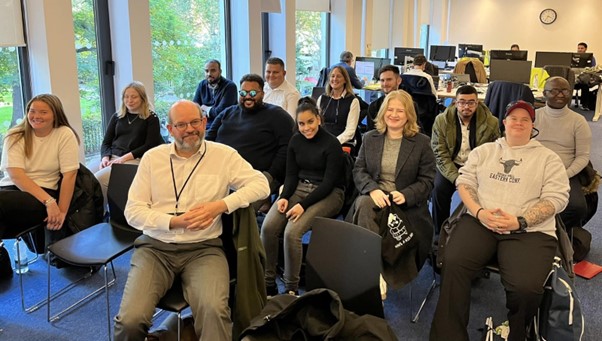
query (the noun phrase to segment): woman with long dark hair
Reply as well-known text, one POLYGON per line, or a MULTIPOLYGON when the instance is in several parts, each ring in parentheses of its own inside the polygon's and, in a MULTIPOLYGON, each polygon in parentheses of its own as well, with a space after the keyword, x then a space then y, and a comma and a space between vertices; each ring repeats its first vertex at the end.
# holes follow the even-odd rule
POLYGON ((298 287, 302 256, 301 236, 311 228, 310 223, 314 217, 331 217, 338 213, 342 206, 344 197, 343 186, 344 155, 340 144, 336 138, 322 127, 322 120, 313 99, 307 97, 300 99, 296 114, 296 121, 299 132, 292 137, 288 145, 285 182, 278 200, 273 204, 264 220, 261 232, 261 237, 267 256, 265 277, 268 296, 278 295, 278 290, 275 282, 279 243, 279 236, 284 234, 284 280, 286 293, 298 294, 298 287))
POLYGON ((30 227, 46 222, 47 230, 58 230, 62 228, 69 208, 74 189, 77 172, 79 168, 79 138, 68 122, 61 101, 57 96, 49 94, 40 94, 31 99, 26 107, 26 119, 8 131, 3 144, 1 167, 4 176, 0 181, 0 239, 4 237, 13 237, 30 227))

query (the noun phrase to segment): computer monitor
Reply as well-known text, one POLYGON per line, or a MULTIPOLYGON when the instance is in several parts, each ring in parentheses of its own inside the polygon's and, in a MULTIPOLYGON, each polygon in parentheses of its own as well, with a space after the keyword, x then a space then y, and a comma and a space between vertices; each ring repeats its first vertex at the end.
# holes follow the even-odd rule
POLYGON ((483 56, 483 45, 477 44, 459 44, 458 47, 458 56, 459 58, 466 57, 472 57, 479 58, 483 56))
POLYGON ((499 60, 494 59, 490 61, 490 75, 489 77, 490 81, 494 81, 498 80, 524 84, 529 84, 532 65, 532 61, 499 60))
POLYGON ((356 74, 360 80, 368 81, 368 82, 379 79, 379 71, 382 66, 390 64, 390 60, 386 58, 368 57, 356 57, 355 66, 355 70, 356 74))
POLYGON ((578 68, 592 67, 592 61, 593 53, 574 53, 573 52, 572 57, 571 67, 578 68))
POLYGON ((417 55, 424 55, 424 49, 422 48, 397 47, 396 47, 394 49, 393 65, 405 65, 405 61, 406 57, 410 57, 412 62, 413 61, 413 57, 417 55))
POLYGON ((489 56, 490 56, 490 60, 519 60, 526 61, 528 57, 528 51, 524 50, 519 51, 507 50, 491 50, 489 56))
POLYGON ((429 59, 432 61, 455 61, 455 51, 456 47, 454 46, 430 45, 430 54, 429 59))
POLYGON ((543 67, 546 65, 561 65, 565 66, 570 67, 572 62, 572 52, 547 52, 537 51, 535 61, 535 67, 543 67))

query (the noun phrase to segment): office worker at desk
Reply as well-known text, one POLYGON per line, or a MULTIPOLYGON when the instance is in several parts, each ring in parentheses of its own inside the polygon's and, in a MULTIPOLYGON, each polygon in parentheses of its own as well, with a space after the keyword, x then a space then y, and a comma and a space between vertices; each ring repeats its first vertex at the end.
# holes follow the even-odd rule
POLYGON ((330 68, 331 70, 337 66, 342 67, 345 69, 349 76, 351 86, 356 89, 362 89, 364 84, 358 77, 353 66, 354 56, 350 51, 343 51, 340 56, 340 62, 331 66, 330 68))
POLYGON ((434 85, 433 79, 431 75, 430 75, 424 71, 427 61, 425 55, 415 55, 413 63, 413 68, 406 72, 404 74, 415 75, 420 76, 425 78, 428 80, 432 90, 432 92, 437 98, 437 91, 434 85))
POLYGON ((458 170, 466 161, 470 152, 475 148, 485 143, 494 141, 501 136, 498 121, 484 103, 478 100, 477 90, 472 86, 466 85, 459 88, 456 92, 456 102, 445 110, 443 114, 437 116, 432 131, 431 146, 435 155, 437 171, 435 177, 432 195, 432 213, 436 234, 439 234, 440 228, 444 221, 449 218, 452 198, 453 194, 456 190, 455 182, 459 174, 458 170))
POLYGON ((520 51, 520 48, 518 44, 512 44, 511 47, 511 49, 509 50, 514 51, 520 51))
MULTIPOLYGON (((595 93, 590 91, 589 86, 590 85, 577 82, 574 86, 575 90, 580 90, 580 98, 579 98, 581 105, 581 109, 587 111, 591 109, 594 109, 595 105, 595 93)), ((577 47, 577 53, 587 53, 588 44, 584 42, 580 42, 577 47)), ((591 61, 591 67, 596 66, 596 60, 592 54, 591 61)))
POLYGON ((546 106, 536 110, 535 128, 539 130, 539 134, 536 138, 541 144, 558 154, 566 169, 570 184, 569 202, 566 208, 560 215, 568 230, 575 226, 581 226, 581 222, 586 216, 587 206, 581 184, 576 175, 589 163, 592 138, 591 129, 583 116, 567 107, 573 97, 568 81, 561 77, 551 77, 546 82, 544 89, 544 96, 546 100, 546 106))
POLYGON ((399 87, 402 82, 400 75, 400 71, 398 67, 393 65, 385 65, 380 69, 379 74, 379 81, 381 89, 384 95, 371 102, 368 109, 367 122, 368 131, 369 130, 375 129, 375 121, 379 110, 386 96, 391 92, 399 89, 399 87))

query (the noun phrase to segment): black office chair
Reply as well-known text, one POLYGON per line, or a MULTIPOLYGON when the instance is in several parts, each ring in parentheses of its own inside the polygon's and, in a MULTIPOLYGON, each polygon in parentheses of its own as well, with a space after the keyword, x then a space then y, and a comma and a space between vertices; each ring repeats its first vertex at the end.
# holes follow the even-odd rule
POLYGON ((418 117, 419 124, 422 129, 422 132, 430 137, 432 133, 432 128, 435 118, 439 112, 439 107, 437 103, 436 97, 433 93, 429 81, 424 77, 415 75, 401 74, 402 80, 401 88, 409 93, 413 98, 415 105, 416 113, 418 117))
POLYGON ((114 164, 112 168, 108 191, 108 199, 110 211, 110 223, 102 223, 95 225, 54 243, 48 246, 47 257, 53 255, 65 262, 72 265, 84 267, 90 267, 90 271, 87 275, 72 283, 52 295, 50 287, 51 277, 51 271, 50 262, 48 266, 47 316, 49 322, 54 321, 80 304, 95 296, 104 290, 106 298, 107 324, 109 339, 111 338, 112 322, 109 303, 109 287, 115 283, 116 277, 113 260, 132 249, 136 238, 140 235, 140 231, 135 230, 128 225, 123 213, 127 199, 129 188, 137 170, 136 165, 114 164), (51 301, 72 288, 80 281, 91 276, 94 272, 95 267, 103 267, 104 285, 55 315, 51 317, 51 301), (110 264, 113 277, 109 282, 108 275, 108 264, 110 264))
POLYGON ((341 299, 345 308, 354 312, 359 315, 370 314, 379 317, 384 317, 379 284, 379 280, 382 267, 381 258, 381 236, 359 226, 338 220, 318 217, 313 219, 312 234, 307 253, 306 263, 306 290, 308 291, 318 288, 326 288, 335 291, 341 299))
POLYGON ((504 129, 503 121, 506 107, 509 103, 518 100, 522 100, 532 104, 533 106, 535 99, 531 90, 527 85, 512 82, 502 81, 495 81, 490 83, 488 87, 484 103, 489 108, 493 115, 497 117, 499 121, 499 126, 502 133, 504 129))

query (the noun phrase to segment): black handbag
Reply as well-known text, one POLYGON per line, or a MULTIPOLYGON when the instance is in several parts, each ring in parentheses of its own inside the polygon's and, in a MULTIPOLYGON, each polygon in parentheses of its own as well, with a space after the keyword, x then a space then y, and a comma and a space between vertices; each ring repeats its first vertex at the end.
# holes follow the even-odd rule
POLYGON ((382 217, 380 224, 380 234, 382 238, 382 257, 384 261, 392 265, 396 264, 398 258, 415 248, 419 242, 414 228, 411 224, 405 212, 401 206, 394 203, 391 193, 389 199, 392 205, 385 208, 386 212, 382 217))

